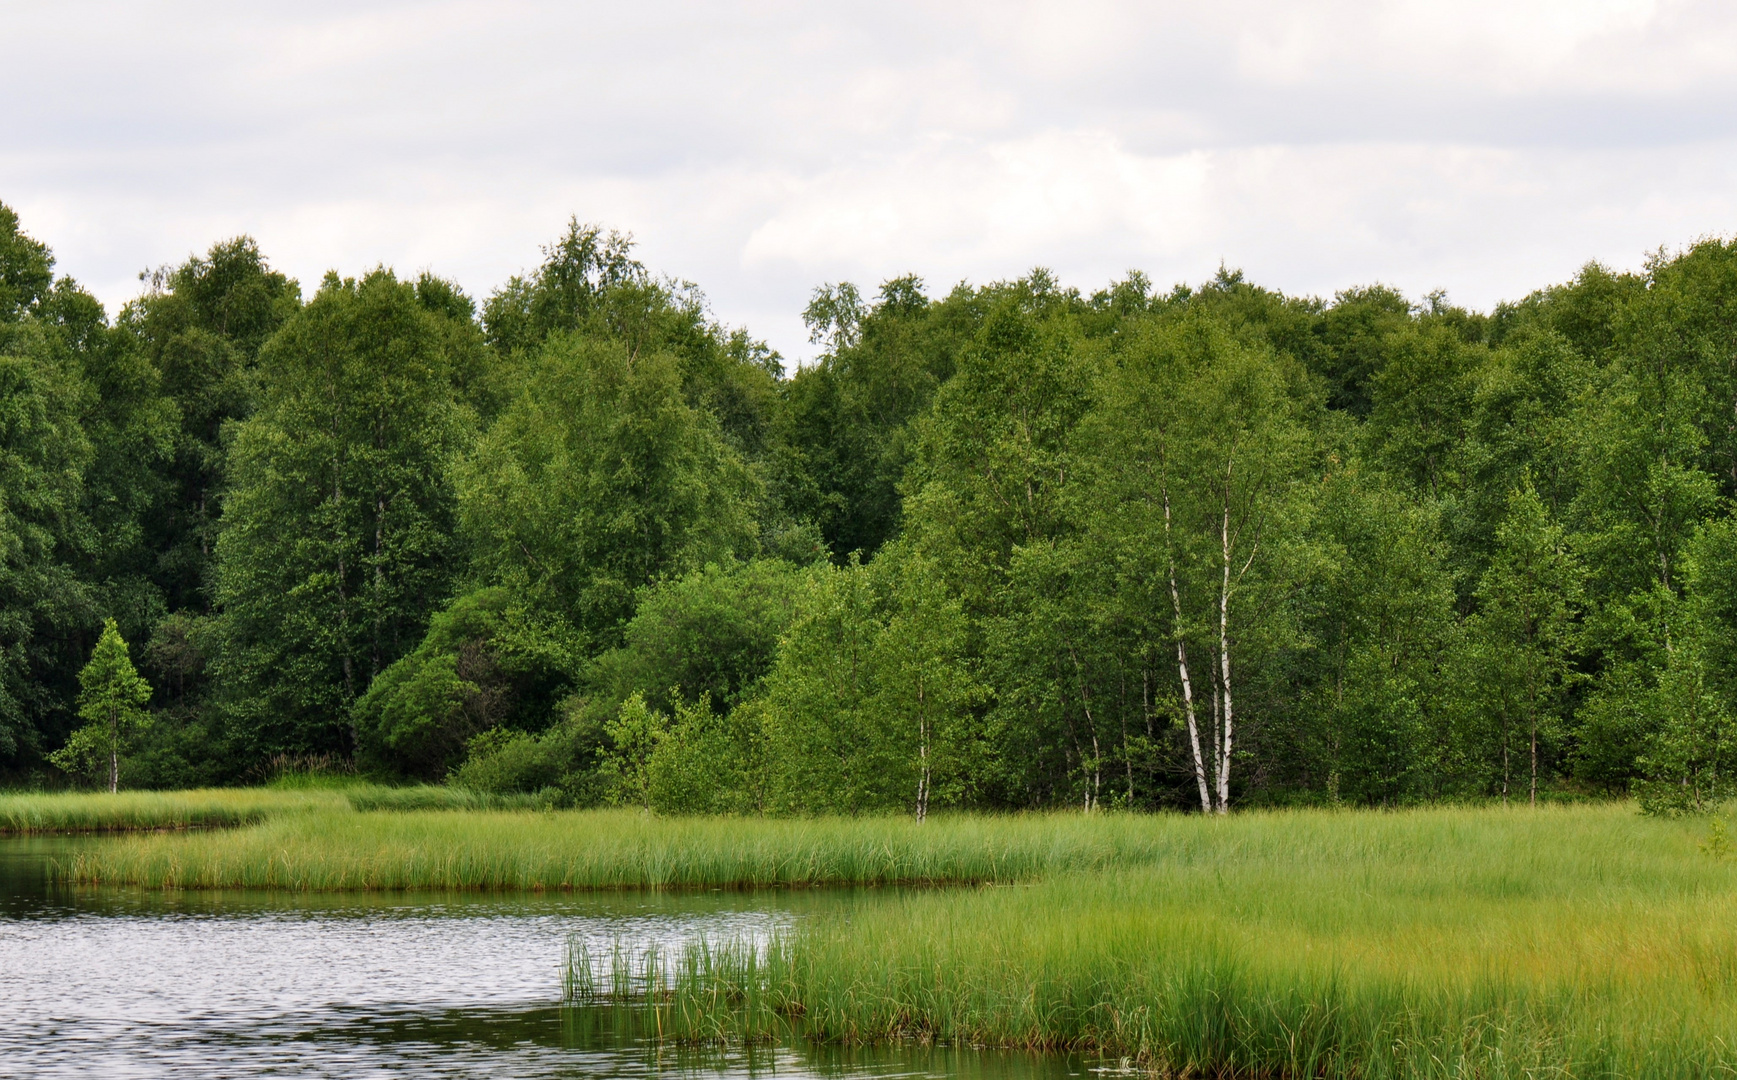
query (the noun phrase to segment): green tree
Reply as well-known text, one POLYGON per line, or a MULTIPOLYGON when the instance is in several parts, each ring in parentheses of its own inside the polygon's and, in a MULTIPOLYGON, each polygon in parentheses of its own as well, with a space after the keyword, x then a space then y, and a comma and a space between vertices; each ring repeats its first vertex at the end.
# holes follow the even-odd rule
POLYGON ((1454 584, 1436 505, 1412 498, 1379 473, 1354 460, 1333 462, 1318 490, 1307 536, 1318 554, 1295 594, 1307 656, 1288 674, 1302 700, 1283 731, 1269 732, 1266 765, 1278 782, 1324 795, 1329 802, 1396 804, 1452 795, 1462 788, 1464 768, 1454 737, 1458 698, 1452 667, 1443 661, 1459 647, 1454 584))
POLYGON ((756 709, 763 719, 771 805, 795 811, 859 813, 904 809, 923 820, 932 804, 959 805, 969 793, 979 756, 972 712, 982 697, 965 651, 967 626, 963 611, 929 561, 914 551, 894 550, 868 567, 853 559, 843 567, 815 568, 756 709))
POLYGON ((1634 787, 1643 811, 1670 816, 1711 811, 1733 792, 1733 767, 1737 765, 1737 731, 1726 695, 1716 692, 1700 642, 1692 637, 1674 644, 1654 687, 1635 702, 1646 712, 1651 735, 1638 762, 1643 778, 1634 787))
POLYGON ((517 603, 508 591, 495 586, 466 594, 435 615, 420 645, 376 676, 353 709, 359 752, 365 761, 400 774, 437 782, 458 765, 476 736, 502 726, 539 731, 555 720, 557 705, 570 687, 582 659, 534 612, 517 603))
POLYGON ((16 323, 36 311, 48 296, 52 287, 54 261, 46 246, 22 232, 16 212, 0 202, 0 323, 16 323))
POLYGON ((492 380, 503 387, 524 377, 533 357, 551 337, 561 335, 620 344, 631 357, 660 353, 673 359, 685 401, 694 409, 712 414, 732 447, 751 461, 768 452, 778 397, 776 381, 782 369, 776 353, 739 330, 729 331, 710 318, 703 294, 690 283, 656 279, 632 255, 632 237, 572 220, 561 239, 543 248, 544 262, 530 277, 514 277, 484 303, 482 322, 507 377, 492 380))
POLYGON ((77 413, 86 393, 75 364, 52 346, 43 327, 31 322, 0 326, 0 756, 15 768, 63 739, 68 731, 76 676, 96 614, 91 589, 75 568, 94 541, 86 512, 83 478, 92 450, 77 413))
POLYGON ((242 758, 256 761, 275 753, 352 752, 356 743, 350 708, 376 675, 418 644, 453 579, 455 503, 450 464, 474 439, 474 414, 454 385, 480 345, 476 329, 424 308, 412 287, 382 269, 358 281, 328 277, 320 292, 262 350, 259 409, 235 432, 223 529, 218 544, 218 594, 229 636, 217 669, 232 737, 242 758))
POLYGON ((460 518, 479 579, 522 591, 532 606, 571 621, 592 653, 615 645, 634 608, 637 591, 659 579, 752 553, 757 543, 758 479, 724 438, 714 418, 689 406, 683 398, 676 359, 665 352, 634 356, 622 345, 558 335, 535 359, 524 390, 489 431, 460 473, 460 518))
POLYGON ((741 708, 721 714, 713 710, 707 697, 691 702, 675 695, 672 715, 659 723, 655 745, 644 767, 650 807, 658 812, 687 814, 757 812, 766 809, 766 776, 763 726, 755 708, 741 708))
POLYGON ((227 475, 222 435, 225 425, 244 419, 253 411, 257 390, 257 359, 264 342, 301 307, 298 283, 271 269, 252 238, 240 237, 214 245, 205 256, 192 258, 179 267, 150 274, 147 293, 124 307, 116 319, 115 375, 149 387, 168 405, 167 432, 153 426, 151 437, 169 440, 166 452, 152 446, 150 503, 140 516, 140 539, 146 556, 136 570, 156 585, 168 610, 210 612, 213 595, 212 563, 227 475))
POLYGON ((872 307, 863 304, 854 286, 847 283, 819 288, 805 315, 814 341, 825 343, 828 351, 785 383, 774 488, 792 513, 817 525, 836 561, 856 550, 867 559, 896 534, 902 507, 898 486, 915 447, 913 425, 940 387, 952 376, 959 351, 968 344, 982 316, 983 295, 963 286, 941 301, 930 302, 918 277, 906 276, 884 282, 872 307))
POLYGON ((1299 511, 1296 485, 1318 449, 1304 418, 1313 394, 1299 371, 1266 349, 1239 342, 1211 317, 1189 315, 1178 323, 1156 329, 1131 348, 1107 391, 1102 416, 1092 425, 1105 469, 1103 492, 1088 499, 1106 519, 1099 530, 1117 536, 1128 557, 1144 560, 1150 601, 1167 603, 1179 701, 1202 812, 1228 810, 1237 733, 1237 674, 1247 654, 1258 655, 1276 630, 1270 598, 1292 575, 1285 558, 1300 553, 1285 537, 1299 511))
POLYGON ((75 731, 64 748, 50 756, 54 764, 70 772, 86 766, 93 760, 107 759, 109 791, 118 790, 120 750, 129 735, 149 724, 150 717, 143 707, 153 695, 149 683, 138 675, 129 657, 128 646, 120 634, 114 618, 108 618, 90 660, 79 675, 81 690, 78 703, 78 715, 89 723, 75 731))
POLYGON ((758 559, 745 562, 714 564, 661 582, 643 591, 620 646, 597 657, 585 681, 610 707, 637 691, 654 707, 667 713, 675 709, 674 698, 695 702, 706 698, 722 714, 758 694, 759 685, 776 658, 780 638, 789 629, 804 579, 801 569, 779 560, 758 559))
POLYGON ((1581 602, 1584 573, 1566 546, 1561 528, 1553 522, 1532 484, 1511 493, 1507 517, 1497 532, 1496 554, 1478 587, 1479 609, 1468 630, 1483 695, 1483 709, 1494 733, 1500 760, 1500 794, 1505 802, 1511 794, 1513 737, 1523 733, 1529 758, 1529 801, 1536 804, 1543 744, 1561 733, 1567 693, 1573 674, 1571 651, 1575 642, 1575 622, 1581 602))

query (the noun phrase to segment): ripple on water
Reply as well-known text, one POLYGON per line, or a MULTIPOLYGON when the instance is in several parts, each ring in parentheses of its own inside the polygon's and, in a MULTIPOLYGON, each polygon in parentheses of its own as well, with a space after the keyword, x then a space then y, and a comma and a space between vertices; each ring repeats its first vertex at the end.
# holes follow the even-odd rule
POLYGON ((603 950, 616 941, 668 950, 698 938, 762 937, 811 910, 859 901, 853 893, 616 893, 587 895, 170 893, 55 889, 46 884, 46 863, 93 839, 0 839, 0 999, 8 1003, 0 1034, 0 1071, 11 1077, 361 1076, 634 1077, 645 1075, 955 1077, 1022 1080, 1080 1074, 1079 1064, 1064 1058, 917 1048, 852 1052, 806 1047, 674 1052, 611 1034, 611 1025, 559 1004, 567 940, 578 934, 603 950))

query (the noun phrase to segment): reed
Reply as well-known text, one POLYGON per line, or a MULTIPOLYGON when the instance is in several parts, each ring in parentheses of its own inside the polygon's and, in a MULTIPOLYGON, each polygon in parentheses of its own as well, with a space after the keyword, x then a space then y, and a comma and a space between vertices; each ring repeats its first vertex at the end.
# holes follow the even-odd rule
POLYGON ((497 809, 547 809, 552 807, 556 793, 498 794, 482 793, 456 787, 425 785, 405 787, 390 787, 369 785, 353 787, 345 793, 350 806, 358 811, 466 810, 497 809))
POLYGON ((662 818, 630 810, 597 811, 496 811, 369 814, 335 811, 286 816, 234 832, 130 837, 80 854, 64 871, 72 881, 182 888, 255 887, 320 890, 428 888, 517 889, 579 889, 934 884, 1027 880, 1046 874, 1084 872, 1163 859, 1196 857, 1214 833, 1183 817, 1047 815, 940 817, 920 825, 907 819, 662 818))
POLYGON ((545 808, 551 800, 545 795, 488 795, 445 786, 388 787, 339 776, 290 774, 264 787, 163 792, 131 791, 116 793, 28 793, 0 795, 0 833, 115 832, 246 826, 281 816, 310 812, 510 809, 545 808))
POLYGON ((115 793, 32 793, 0 794, 0 833, 90 832, 244 826, 284 814, 319 809, 336 809, 347 805, 345 793, 334 789, 243 788, 164 792, 130 791, 115 793))
POLYGON ((576 1000, 612 998, 659 1011, 658 1031, 674 1041, 749 1040, 797 1035, 848 1042, 916 1039, 1121 1055, 1160 1075, 1381 1077, 1685 1077, 1730 1075, 1737 1061, 1737 867, 1704 849, 1706 825, 1641 820, 1625 807, 1542 811, 1437 810, 1400 814, 1253 815, 1215 824, 1212 842, 1179 858, 1021 885, 885 895, 837 916, 817 915, 769 942, 699 943, 677 956, 593 958, 577 945, 569 963, 569 994, 576 1000))

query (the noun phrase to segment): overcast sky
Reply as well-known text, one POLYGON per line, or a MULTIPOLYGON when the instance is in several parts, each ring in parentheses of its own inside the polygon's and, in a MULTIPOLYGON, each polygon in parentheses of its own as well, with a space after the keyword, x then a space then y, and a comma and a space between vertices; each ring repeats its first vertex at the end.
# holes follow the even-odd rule
POLYGON ((1635 269, 1649 250, 1737 231, 1737 4, 1634 0, 1501 0, 984 3, 512 3, 85 3, 0 2, 0 196, 110 308, 137 292, 137 273, 245 231, 308 290, 328 267, 353 275, 379 263, 451 276, 479 297, 537 260, 570 214, 633 232, 651 269, 700 284, 722 321, 746 326, 794 360, 812 355, 798 316, 815 283, 920 273, 935 292, 1048 266, 1086 291, 1138 267, 1162 285, 1208 278, 1222 262, 1285 292, 1321 294, 1379 280, 1417 296, 1436 288, 1478 309, 1570 276, 1588 259, 1635 269))

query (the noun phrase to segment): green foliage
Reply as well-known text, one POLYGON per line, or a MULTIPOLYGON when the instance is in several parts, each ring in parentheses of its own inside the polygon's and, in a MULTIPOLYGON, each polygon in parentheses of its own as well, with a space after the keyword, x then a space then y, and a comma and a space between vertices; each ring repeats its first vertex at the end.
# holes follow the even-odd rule
POLYGON ((573 220, 536 266, 478 302, 436 275, 327 278, 311 302, 244 236, 145 277, 142 295, 109 317, 0 206, 0 773, 30 784, 76 727, 77 677, 106 617, 141 649, 153 720, 111 763, 134 785, 208 784, 264 775, 279 756, 329 755, 377 773, 589 806, 621 798, 643 808, 861 812, 936 807, 1180 808, 1302 803, 1403 804, 1442 798, 1632 792, 1667 813, 1717 805, 1727 786, 1725 718, 1737 708, 1737 429, 1736 244, 1708 240, 1620 275, 1598 266, 1485 315, 1374 284, 1320 298, 1284 296, 1225 267, 1208 282, 1161 291, 1137 271, 1086 295, 1045 272, 931 295, 916 276, 816 288, 803 317, 823 355, 790 377, 764 343, 715 321, 697 287, 649 272, 625 236, 573 220))
POLYGON ((279 752, 352 751, 355 735, 344 720, 373 677, 416 646, 454 575, 456 496, 449 478, 450 463, 474 438, 474 413, 459 397, 454 382, 479 344, 475 329, 426 310, 411 287, 381 270, 358 282, 330 277, 311 303, 292 318, 261 352, 259 410, 236 430, 230 456, 231 483, 219 545, 218 601, 223 607, 228 638, 218 666, 230 731, 245 756, 260 758, 279 752))
POLYGON ((850 283, 819 288, 805 315, 813 341, 826 343, 827 351, 817 362, 797 372, 784 387, 780 456, 775 469, 775 490, 791 511, 815 523, 837 561, 859 551, 866 559, 897 533, 900 515, 899 483, 913 452, 913 424, 954 370, 958 355, 980 322, 983 301, 974 291, 962 288, 938 303, 927 300, 921 279, 910 275, 885 282, 875 303, 868 308, 850 283))
POLYGON ((74 732, 63 748, 49 756, 54 764, 67 772, 80 773, 106 765, 110 793, 118 789, 120 751, 125 741, 137 730, 149 725, 150 717, 143 707, 153 695, 149 683, 137 674, 114 619, 107 619, 90 660, 79 675, 81 690, 78 701, 78 715, 88 723, 74 732))
POLYGON ((66 729, 71 680, 63 643, 76 639, 92 620, 91 586, 73 568, 92 539, 83 508, 83 471, 90 459, 90 443, 78 420, 77 404, 82 395, 78 374, 44 350, 40 333, 0 327, 0 757, 14 763, 66 729))
POLYGON ((1635 792, 1644 812, 1669 816, 1710 812, 1733 793, 1732 770, 1737 764, 1737 731, 1726 699, 1710 690, 1706 666, 1693 642, 1681 642, 1671 652, 1666 666, 1649 692, 1635 703, 1649 714, 1651 736, 1638 763, 1645 779, 1636 783, 1635 792))
POLYGON ((811 813, 913 812, 920 821, 931 805, 959 805, 971 794, 979 733, 973 709, 982 696, 964 649, 966 628, 963 610, 929 561, 916 552, 893 551, 866 567, 854 560, 841 568, 815 569, 770 675, 762 708, 770 806, 811 813))
POLYGON ((0 323, 17 323, 41 305, 52 285, 54 261, 46 246, 21 232, 16 212, 0 203, 0 323))
POLYGON ((1288 783, 1322 791, 1330 803, 1395 804, 1451 796, 1466 790, 1465 747, 1454 737, 1464 692, 1462 672, 1442 661, 1459 651, 1462 629, 1454 617, 1454 589, 1436 511, 1409 499, 1382 476, 1355 464, 1336 463, 1320 486, 1310 534, 1318 561, 1307 576, 1298 614, 1302 632, 1313 647, 1304 700, 1291 732, 1270 731, 1264 734, 1282 753, 1288 783))
POLYGON ((659 578, 753 552, 757 534, 755 513, 761 494, 758 480, 707 414, 694 410, 683 398, 677 361, 668 352, 634 356, 625 346, 560 335, 533 359, 524 390, 495 423, 461 471, 459 517, 479 577, 523 592, 531 605, 569 619, 592 650, 615 645, 633 610, 636 591, 659 578))
POLYGON ((502 727, 484 732, 471 741, 464 761, 449 776, 450 785, 491 795, 514 795, 552 792, 551 799, 565 806, 598 806, 615 794, 612 771, 604 767, 609 743, 603 726, 594 713, 583 709, 568 709, 559 720, 544 731, 534 733, 502 727))
POLYGON ((1541 757, 1562 734, 1566 693, 1572 680, 1571 651, 1574 645, 1574 619, 1581 601, 1583 574, 1579 564, 1565 548, 1562 530, 1551 521, 1531 482, 1511 495, 1507 517, 1497 531, 1497 552, 1478 587, 1479 614, 1467 624, 1472 668, 1481 694, 1477 704, 1488 735, 1483 744, 1500 752, 1499 794, 1506 801, 1515 775, 1513 757, 1523 752, 1530 766, 1529 800, 1536 803, 1541 757))
POLYGON ((353 710, 359 754, 366 761, 397 773, 438 781, 457 766, 475 737, 503 725, 533 729, 547 727, 580 659, 560 636, 562 627, 545 627, 504 589, 496 587, 463 595, 434 617, 420 645, 376 676, 353 710))
POLYGON ((622 645, 598 657, 586 681, 608 702, 621 701, 638 691, 652 707, 667 712, 674 708, 672 696, 692 702, 706 697, 725 712, 751 697, 774 662, 780 638, 789 629, 804 579, 800 570, 783 561, 761 559, 721 565, 714 563, 645 589, 623 633, 622 645))
POLYGON ((117 318, 113 365, 156 394, 150 413, 135 405, 132 411, 157 421, 148 431, 159 443, 152 447, 151 477, 137 497, 147 501, 138 515, 138 554, 130 556, 127 568, 155 585, 169 610, 209 611, 213 584, 212 562, 228 469, 223 438, 224 425, 246 418, 253 410, 257 389, 257 359, 264 342, 301 307, 298 284, 270 268, 253 239, 240 237, 214 245, 206 255, 152 275, 148 293, 124 307, 117 318))

